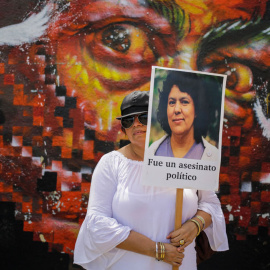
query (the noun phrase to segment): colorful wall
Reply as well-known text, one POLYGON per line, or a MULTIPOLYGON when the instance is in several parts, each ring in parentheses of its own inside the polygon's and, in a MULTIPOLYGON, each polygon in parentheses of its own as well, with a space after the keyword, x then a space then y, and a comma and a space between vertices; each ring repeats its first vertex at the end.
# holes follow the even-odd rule
MULTIPOLYGON (((252 269, 269 269, 269 245, 270 226, 269 222, 270 206, 270 89, 269 83, 270 5, 267 0, 166 0, 97 0, 58 0, 48 2, 40 0, 0 0, 0 218, 0 250, 4 259, 0 262, 8 269, 19 269, 14 259, 20 259, 19 264, 32 269, 67 269, 71 263, 77 233, 85 216, 93 169, 103 154, 118 148, 125 139, 115 118, 119 113, 119 105, 126 94, 134 90, 148 90, 150 85, 151 65, 226 74, 227 78, 219 197, 223 207, 231 249, 228 253, 233 259, 231 269, 249 269, 251 256, 256 262, 252 269), (241 268, 245 261, 247 268, 241 268)), ((227 254, 221 254, 212 259, 212 264, 222 262, 224 268, 230 266, 227 254)), ((208 262, 207 270, 213 266, 208 262)))

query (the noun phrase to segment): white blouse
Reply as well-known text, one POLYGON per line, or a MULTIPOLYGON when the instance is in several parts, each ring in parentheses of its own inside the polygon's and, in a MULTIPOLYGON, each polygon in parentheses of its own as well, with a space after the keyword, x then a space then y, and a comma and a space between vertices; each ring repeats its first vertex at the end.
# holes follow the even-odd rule
MULTIPOLYGON (((131 230, 141 233, 156 242, 170 242, 166 237, 174 228, 176 189, 144 186, 140 184, 143 162, 136 161, 128 159, 118 152, 114 151, 103 156, 96 167, 92 179, 87 215, 81 227, 76 243, 74 254, 74 263, 81 265, 86 269, 95 270, 139 270, 171 270, 172 266, 164 262, 158 261, 151 257, 116 248, 116 246, 127 238, 131 230)), ((195 190, 184 189, 182 220, 183 223, 194 216, 198 208, 212 215, 212 225, 205 229, 207 235, 211 246, 213 250, 223 251, 228 249, 228 244, 224 219, 219 200, 214 192, 210 191, 200 191, 198 197, 195 190)), ((185 248, 185 256, 180 270, 193 270, 197 269, 196 261, 195 240, 194 242, 185 248)))

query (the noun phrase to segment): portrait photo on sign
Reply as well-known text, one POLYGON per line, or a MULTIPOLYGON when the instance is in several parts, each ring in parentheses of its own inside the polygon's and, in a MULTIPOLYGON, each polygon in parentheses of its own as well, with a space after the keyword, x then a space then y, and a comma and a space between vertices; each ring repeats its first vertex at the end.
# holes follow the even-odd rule
POLYGON ((224 96, 226 81, 226 75, 213 74, 209 73, 157 67, 152 67, 150 97, 148 117, 149 120, 147 130, 145 150, 143 183, 147 185, 162 186, 181 188, 194 188, 204 190, 218 190, 218 179, 220 167, 224 102, 224 96))

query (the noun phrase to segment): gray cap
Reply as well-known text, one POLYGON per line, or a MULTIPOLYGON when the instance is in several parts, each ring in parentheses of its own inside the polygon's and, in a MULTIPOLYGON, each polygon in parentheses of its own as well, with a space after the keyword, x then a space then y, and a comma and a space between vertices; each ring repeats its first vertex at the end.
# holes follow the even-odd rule
POLYGON ((121 116, 116 118, 120 120, 121 118, 126 117, 132 115, 134 115, 145 112, 148 112, 149 96, 149 91, 135 91, 124 97, 120 108, 121 110, 121 116))

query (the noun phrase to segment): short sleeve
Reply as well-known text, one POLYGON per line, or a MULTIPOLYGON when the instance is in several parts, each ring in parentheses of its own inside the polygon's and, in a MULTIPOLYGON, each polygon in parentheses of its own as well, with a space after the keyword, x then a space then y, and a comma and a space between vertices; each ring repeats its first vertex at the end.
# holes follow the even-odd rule
POLYGON ((111 250, 128 237, 131 229, 127 226, 118 223, 116 219, 112 218, 112 200, 117 188, 117 166, 119 161, 116 156, 109 153, 103 156, 96 167, 92 179, 87 215, 80 229, 78 237, 76 242, 74 254, 74 263, 84 266, 97 259, 105 253, 111 250))
POLYGON ((226 232, 226 228, 224 216, 221 207, 220 202, 215 193, 216 192, 210 191, 199 191, 198 198, 199 196, 199 202, 198 209, 206 212, 211 215, 212 219, 212 224, 204 230, 206 234, 208 237, 211 248, 216 251, 224 251, 229 249, 228 246, 228 241, 226 232))

